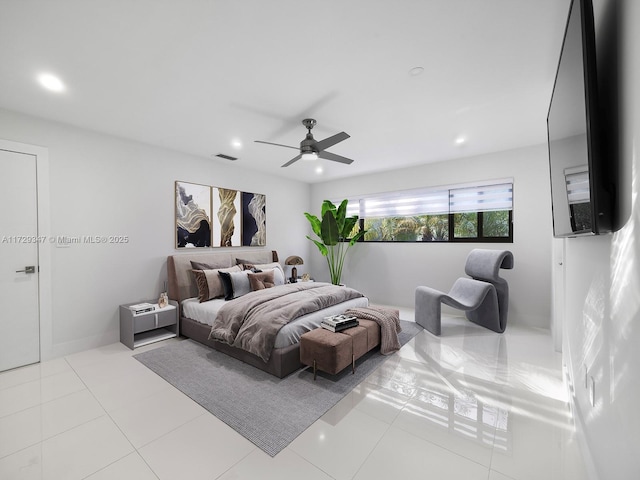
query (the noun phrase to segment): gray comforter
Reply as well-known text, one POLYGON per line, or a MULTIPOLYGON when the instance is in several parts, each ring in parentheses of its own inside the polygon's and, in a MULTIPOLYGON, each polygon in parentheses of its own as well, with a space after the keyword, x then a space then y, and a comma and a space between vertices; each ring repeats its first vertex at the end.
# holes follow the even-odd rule
POLYGON ((361 293, 351 288, 316 282, 301 282, 252 292, 228 302, 219 310, 211 330, 209 338, 240 348, 258 356, 265 361, 269 360, 276 336, 282 326, 299 317, 354 298, 363 297, 361 293))

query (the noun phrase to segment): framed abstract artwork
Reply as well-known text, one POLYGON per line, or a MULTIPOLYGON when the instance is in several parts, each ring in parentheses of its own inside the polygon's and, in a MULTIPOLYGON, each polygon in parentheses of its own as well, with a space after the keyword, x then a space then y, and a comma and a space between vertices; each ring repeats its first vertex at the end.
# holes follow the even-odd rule
POLYGON ((214 232, 212 245, 216 247, 222 247, 241 246, 241 219, 240 192, 236 190, 216 187, 212 187, 213 221, 213 226, 214 232))
POLYGON ((175 218, 176 248, 205 247, 210 247, 212 236, 211 207, 211 187, 203 185, 177 181, 175 183, 175 218))
POLYGON ((242 192, 241 197, 242 215, 241 219, 242 223, 242 246, 266 246, 266 196, 262 194, 242 192))

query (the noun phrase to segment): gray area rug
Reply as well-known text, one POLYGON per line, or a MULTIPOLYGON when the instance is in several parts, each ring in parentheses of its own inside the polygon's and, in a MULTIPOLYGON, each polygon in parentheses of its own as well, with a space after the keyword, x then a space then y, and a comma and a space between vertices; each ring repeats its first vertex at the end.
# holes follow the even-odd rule
MULTIPOLYGON (((333 376, 319 372, 315 382, 310 368, 300 370, 280 379, 192 340, 183 340, 152 350, 134 355, 134 357, 271 456, 275 456, 279 452, 359 384, 390 356, 382 356, 377 348, 357 360, 355 374, 348 368, 333 376)), ((401 320, 402 332, 398 335, 402 346, 423 329, 415 323, 401 320)))

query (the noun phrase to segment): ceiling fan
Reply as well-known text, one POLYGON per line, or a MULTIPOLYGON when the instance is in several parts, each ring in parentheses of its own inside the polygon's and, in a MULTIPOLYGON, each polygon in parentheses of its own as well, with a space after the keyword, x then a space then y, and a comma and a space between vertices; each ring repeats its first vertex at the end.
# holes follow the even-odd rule
POLYGON ((347 133, 343 132, 337 134, 320 141, 316 141, 313 137, 311 130, 317 123, 315 119, 308 118, 301 121, 308 131, 305 139, 300 143, 300 147, 298 147, 257 140, 254 142, 296 149, 301 153, 283 165, 281 167, 287 167, 300 159, 307 160, 315 160, 319 158, 338 162, 346 164, 351 164, 353 160, 333 153, 327 152, 326 149, 350 137, 347 133))

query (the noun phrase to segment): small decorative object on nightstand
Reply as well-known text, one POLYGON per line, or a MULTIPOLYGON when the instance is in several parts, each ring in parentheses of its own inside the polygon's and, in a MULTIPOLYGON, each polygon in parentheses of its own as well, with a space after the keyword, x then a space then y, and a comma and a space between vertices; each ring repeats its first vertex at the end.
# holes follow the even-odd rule
POLYGON ((167 293, 166 292, 162 292, 159 298, 158 302, 158 306, 161 308, 163 308, 167 306, 169 302, 167 293))
POLYGON ((157 304, 151 302, 147 303, 125 304, 120 306, 120 342, 132 349, 145 345, 170 338, 175 337, 179 335, 178 315, 178 306, 177 302, 169 300, 164 294, 167 300, 167 304, 163 307, 157 304))
POLYGON ((296 265, 303 265, 303 260, 301 257, 297 256, 288 256, 285 261, 285 265, 291 265, 293 266, 291 274, 290 282, 292 283, 296 283, 297 281, 297 270, 296 265))

